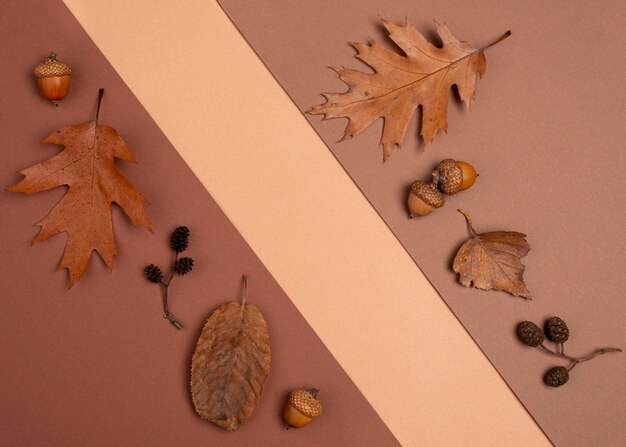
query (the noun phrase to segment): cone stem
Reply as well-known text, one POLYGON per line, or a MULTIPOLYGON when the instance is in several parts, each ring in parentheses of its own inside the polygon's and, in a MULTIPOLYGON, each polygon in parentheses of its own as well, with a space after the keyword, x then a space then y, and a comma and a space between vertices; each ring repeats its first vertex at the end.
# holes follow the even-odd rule
POLYGON ((175 258, 169 278, 165 282, 161 281, 160 283, 162 287, 162 302, 163 306, 164 318, 168 320, 175 327, 180 330, 184 327, 173 315, 169 310, 168 303, 168 289, 173 278, 175 276, 174 267, 173 267, 178 259, 179 252, 176 252, 175 258))
POLYGON ((611 352, 621 352, 623 351, 619 348, 610 347, 598 349, 587 356, 579 357, 570 356, 563 353, 556 352, 548 348, 542 343, 538 346, 546 352, 552 355, 567 359, 573 362, 579 363, 590 360, 600 355, 611 352))

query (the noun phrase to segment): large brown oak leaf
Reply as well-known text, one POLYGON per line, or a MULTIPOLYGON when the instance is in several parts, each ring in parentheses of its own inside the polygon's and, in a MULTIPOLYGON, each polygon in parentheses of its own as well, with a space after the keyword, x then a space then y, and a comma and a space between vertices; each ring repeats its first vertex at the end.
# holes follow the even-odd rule
POLYGON ((509 36, 509 31, 492 43, 480 49, 475 49, 466 42, 458 40, 445 24, 435 23, 437 32, 443 43, 443 47, 437 47, 430 43, 407 21, 403 27, 383 18, 383 23, 390 37, 407 56, 391 51, 376 42, 353 44, 358 58, 374 69, 375 73, 366 73, 347 68, 333 68, 349 89, 344 93, 325 93, 326 103, 312 107, 309 113, 324 115, 324 119, 337 118, 348 118, 349 122, 342 139, 356 135, 380 118, 384 119, 383 131, 380 143, 383 147, 383 162, 387 159, 396 145, 400 146, 411 118, 418 106, 422 105, 422 122, 421 135, 425 145, 430 143, 439 129, 447 130, 447 112, 449 89, 456 84, 461 99, 468 107, 475 94, 475 79, 485 73, 486 63, 484 50, 509 36))
POLYGON ((472 286, 484 290, 501 290, 515 296, 531 299, 531 295, 523 281, 523 275, 525 268, 520 259, 529 252, 530 246, 522 233, 509 231, 498 231, 479 234, 473 229, 471 220, 465 212, 458 210, 466 217, 471 236, 460 248, 453 262, 453 270, 459 274, 459 282, 466 287, 472 286))
POLYGON ((111 271, 113 258, 117 252, 113 233, 111 214, 112 203, 116 203, 123 210, 133 223, 152 231, 151 225, 145 214, 143 206, 144 197, 116 168, 114 160, 118 158, 134 163, 133 154, 114 128, 97 124, 97 120, 63 128, 50 134, 42 143, 62 145, 66 148, 53 157, 19 172, 26 177, 6 190, 30 194, 64 185, 68 186, 66 193, 45 218, 37 224, 41 228, 33 243, 46 239, 60 232, 67 232, 67 242, 58 269, 69 269, 69 288, 79 279, 86 269, 92 251, 96 250, 111 271))

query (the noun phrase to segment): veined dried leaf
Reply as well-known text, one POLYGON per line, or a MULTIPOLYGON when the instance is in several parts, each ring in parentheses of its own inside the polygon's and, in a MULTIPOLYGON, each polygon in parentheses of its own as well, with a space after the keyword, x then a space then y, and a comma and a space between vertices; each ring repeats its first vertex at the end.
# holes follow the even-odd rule
POLYGON ((472 235, 459 249, 453 263, 453 270, 459 274, 459 282, 465 286, 471 286, 484 290, 501 290, 530 300, 530 294, 523 281, 523 275, 525 267, 521 262, 521 258, 529 252, 530 247, 523 233, 507 231, 501 231, 478 234, 473 230, 471 219, 464 211, 459 210, 465 217, 472 235))
POLYGON ((407 20, 404 27, 382 18, 390 37, 407 56, 389 50, 375 42, 353 44, 359 58, 376 71, 372 74, 346 68, 333 68, 348 87, 346 93, 324 93, 327 101, 312 108, 308 113, 324 115, 324 119, 337 118, 348 118, 349 122, 345 130, 343 139, 357 135, 379 118, 384 118, 383 132, 380 143, 383 147, 383 162, 387 159, 396 145, 400 146, 409 123, 417 107, 421 105, 423 113, 421 135, 425 144, 430 143, 439 129, 447 130, 447 112, 449 89, 456 84, 461 99, 468 107, 475 94, 476 75, 482 76, 486 68, 484 50, 509 36, 509 31, 492 43, 480 49, 475 49, 466 42, 458 40, 445 24, 434 23, 443 44, 441 48, 432 45, 407 20))
POLYGON ((68 185, 68 190, 47 216, 37 224, 42 228, 32 243, 46 239, 60 232, 66 232, 68 236, 65 250, 58 269, 67 268, 69 272, 69 288, 84 273, 92 252, 96 250, 111 271, 114 256, 117 252, 113 232, 111 216, 112 203, 116 203, 135 225, 141 225, 148 230, 153 231, 143 208, 144 197, 116 168, 114 159, 118 158, 131 162, 135 161, 131 151, 114 128, 98 124, 98 116, 95 121, 65 127, 50 134, 42 143, 64 145, 64 150, 51 158, 21 171, 25 178, 6 190, 31 194, 64 185, 68 185))
POLYGON ((231 432, 236 430, 249 419, 260 398, 264 384, 269 372, 271 358, 267 325, 259 309, 251 304, 245 304, 245 294, 243 302, 230 302, 223 305, 212 313, 205 325, 193 355, 191 373, 191 390, 193 403, 198 414, 203 418, 231 432))

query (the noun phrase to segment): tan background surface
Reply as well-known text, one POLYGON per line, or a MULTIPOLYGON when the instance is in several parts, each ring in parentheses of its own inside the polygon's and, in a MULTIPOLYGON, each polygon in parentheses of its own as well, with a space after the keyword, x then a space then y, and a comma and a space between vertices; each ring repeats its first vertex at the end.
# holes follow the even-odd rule
POLYGON ((215 1, 149 1, 142 2, 65 0, 71 10, 251 246, 385 422, 403 445, 549 445, 548 441, 315 133, 237 32, 215 1))

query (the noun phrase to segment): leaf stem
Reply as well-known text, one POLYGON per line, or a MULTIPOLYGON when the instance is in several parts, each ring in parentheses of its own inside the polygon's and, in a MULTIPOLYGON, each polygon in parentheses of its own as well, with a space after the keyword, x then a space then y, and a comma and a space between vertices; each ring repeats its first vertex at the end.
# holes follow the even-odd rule
POLYGON ((587 361, 592 359, 600 355, 611 352, 622 352, 622 349, 618 348, 610 347, 597 349, 597 350, 586 356, 580 357, 576 357, 557 352, 554 351, 548 348, 542 343, 538 346, 546 352, 552 355, 567 359, 573 362, 579 363, 587 361))
POLYGON ((478 235, 476 231, 475 231, 473 227, 471 218, 469 216, 464 210, 460 209, 456 210, 461 213, 465 218, 467 222, 468 228, 473 237, 478 237, 478 235))
POLYGON ((483 51, 495 45, 509 37, 512 34, 510 30, 508 30, 496 40, 490 43, 481 49, 481 51, 483 51))
POLYGON ((248 284, 247 283, 247 276, 248 275, 244 274, 242 280, 242 296, 240 312, 239 320, 240 328, 244 318, 244 313, 245 303, 247 295, 248 284))
POLYGON ((100 109, 104 93, 104 88, 100 88, 99 90, 98 103, 95 121, 97 127, 98 124, 99 118, 100 109))
POLYGON ((244 274, 242 280, 243 285, 242 296, 242 308, 245 303, 247 295, 248 285, 247 276, 248 275, 244 274))

